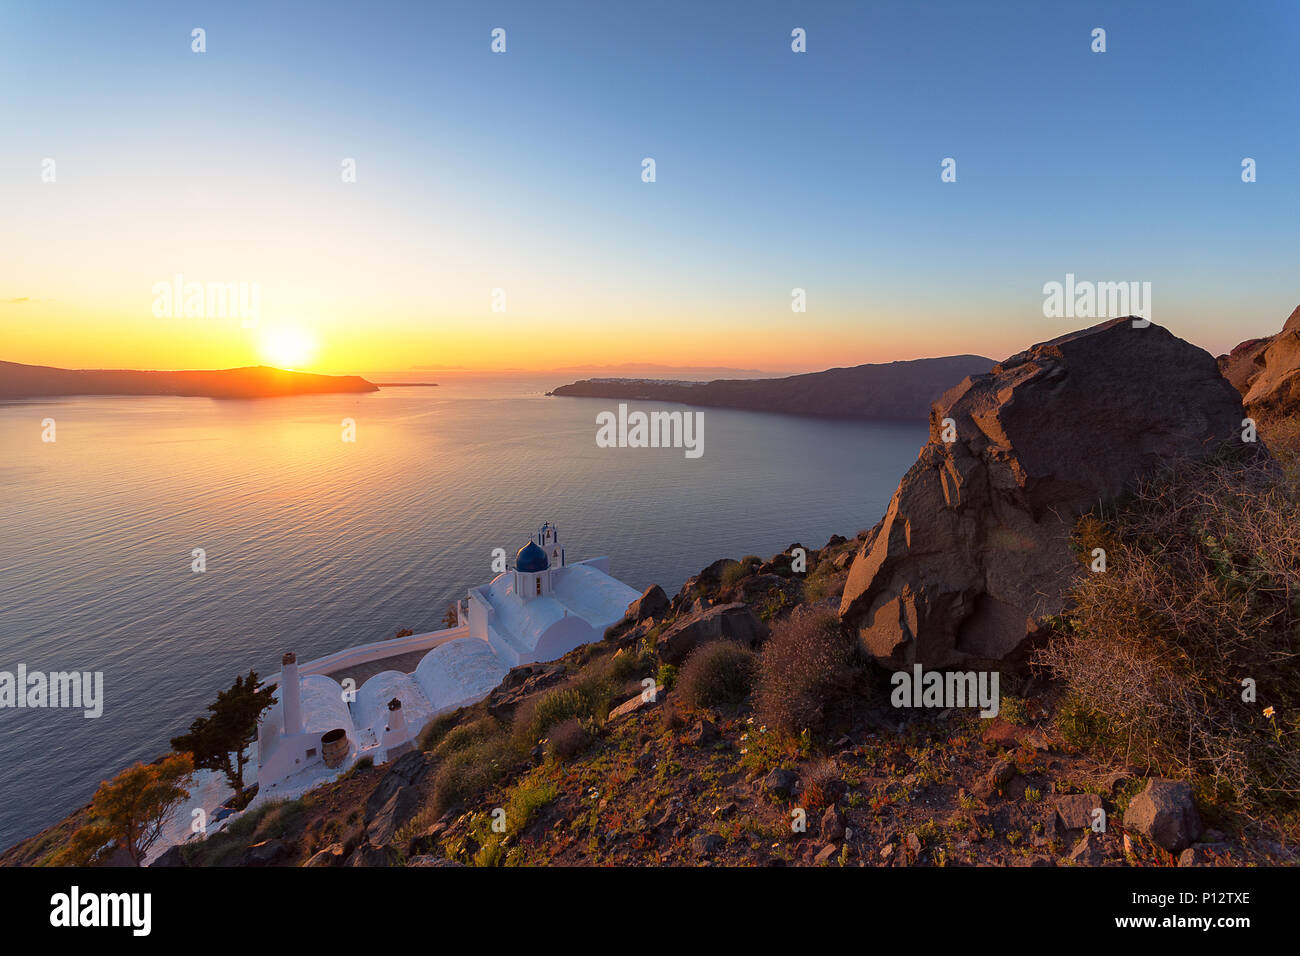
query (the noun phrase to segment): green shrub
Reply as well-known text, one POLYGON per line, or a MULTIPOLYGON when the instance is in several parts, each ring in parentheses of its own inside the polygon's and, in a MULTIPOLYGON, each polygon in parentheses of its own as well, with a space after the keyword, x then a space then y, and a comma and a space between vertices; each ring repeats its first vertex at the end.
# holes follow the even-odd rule
POLYGON ((721 575, 721 587, 729 588, 734 586, 753 573, 755 566, 741 562, 731 562, 724 566, 721 575))
POLYGON ((582 676, 561 686, 553 688, 531 701, 525 702, 516 713, 512 732, 517 746, 528 749, 544 738, 552 727, 571 718, 579 718, 592 727, 601 726, 608 715, 613 697, 614 688, 608 678, 598 672, 582 676))
POLYGON ((847 579, 847 573, 836 569, 830 561, 823 561, 803 580, 803 596, 808 603, 817 603, 831 597, 839 597, 843 592, 844 585, 847 579))
POLYGON ((677 678, 677 686, 682 697, 690 704, 701 707, 738 703, 746 697, 752 689, 757 662, 757 655, 733 641, 723 640, 705 644, 695 649, 684 662, 677 678))
POLYGON ((422 751, 427 752, 434 750, 448 732, 458 724, 461 714, 460 710, 452 712, 447 712, 435 717, 424 726, 419 737, 419 746, 422 751))
POLYGON ((480 794, 504 779, 518 760, 518 755, 512 749, 505 734, 476 741, 453 752, 440 763, 434 773, 432 800, 435 812, 439 814, 480 794))
POLYGON ((652 659, 650 655, 629 650, 623 650, 616 654, 609 660, 608 675, 611 681, 621 684, 633 678, 645 675, 652 663, 652 659))
POLYGON ((667 690, 673 689, 676 684, 678 677, 678 668, 674 665, 664 663, 660 667, 657 674, 657 684, 662 686, 667 690))
POLYGON ((480 718, 470 723, 455 726, 446 732, 433 750, 435 756, 445 757, 492 738, 499 736, 502 732, 502 727, 496 719, 489 716, 480 718))

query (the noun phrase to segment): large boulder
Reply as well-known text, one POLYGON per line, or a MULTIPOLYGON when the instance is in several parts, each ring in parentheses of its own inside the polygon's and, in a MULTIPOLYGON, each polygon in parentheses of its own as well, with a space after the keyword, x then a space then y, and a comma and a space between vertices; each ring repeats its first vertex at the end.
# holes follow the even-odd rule
POLYGON ((1243 342, 1217 361, 1224 375, 1242 395, 1247 415, 1267 420, 1300 414, 1300 307, 1296 308, 1278 333, 1270 337, 1243 342))
POLYGON ((895 492, 878 534, 867 539, 852 564, 840 607, 841 618, 857 631, 866 648, 889 667, 914 663, 937 668, 972 659, 999 660, 1017 652, 1040 618, 1062 611, 1066 589, 1083 568, 1068 546, 1075 518, 1101 503, 1113 502, 1141 475, 1162 463, 1209 455, 1229 444, 1241 449, 1242 398, 1220 374, 1214 357, 1158 326, 1136 327, 1125 317, 1034 346, 998 364, 990 373, 967 378, 936 401, 931 410, 929 440, 895 492))
POLYGON ((754 649, 769 637, 769 627, 756 617, 747 605, 741 601, 702 609, 679 619, 659 636, 655 646, 661 662, 675 665, 680 664, 697 646, 717 639, 732 639, 754 649))

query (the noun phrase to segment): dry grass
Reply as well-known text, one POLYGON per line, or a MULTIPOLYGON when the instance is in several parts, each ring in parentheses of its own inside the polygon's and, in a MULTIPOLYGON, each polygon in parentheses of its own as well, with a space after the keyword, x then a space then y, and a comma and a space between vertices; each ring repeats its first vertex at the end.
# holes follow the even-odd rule
POLYGON ((1263 807, 1294 808, 1300 795, 1300 480, 1295 469, 1270 462, 1219 461, 1174 466, 1144 483, 1123 509, 1079 522, 1075 542, 1085 555, 1098 545, 1107 549, 1107 571, 1085 575, 1072 593, 1072 611, 1052 640, 1036 654, 1036 662, 1068 685, 1070 697, 1066 708, 1073 735, 1163 773, 1192 776, 1204 795, 1223 808, 1252 815, 1263 807), (1246 680, 1254 681, 1256 701, 1243 701, 1246 680))

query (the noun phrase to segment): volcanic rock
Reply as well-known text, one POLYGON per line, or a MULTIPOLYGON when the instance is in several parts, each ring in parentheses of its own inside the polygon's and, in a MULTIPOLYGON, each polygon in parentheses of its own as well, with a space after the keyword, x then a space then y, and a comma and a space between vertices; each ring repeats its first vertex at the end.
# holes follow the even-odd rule
POLYGON ((659 658, 662 662, 679 665, 691 651, 701 644, 720 639, 733 639, 754 649, 769 637, 769 628, 754 615, 748 606, 739 602, 703 609, 678 620, 659 637, 656 646, 659 658))
POLYGON ((1130 318, 1118 319, 1035 346, 952 388, 931 407, 930 438, 896 490, 878 535, 862 547, 851 567, 839 614, 878 659, 891 667, 915 663, 935 668, 971 659, 1004 659, 1020 649, 1040 618, 1061 612, 1066 590, 1084 568, 1069 548, 1070 533, 1077 517, 1100 504, 1114 502, 1138 477, 1164 463, 1210 455, 1229 445, 1241 450, 1241 397, 1221 375, 1213 357, 1156 325, 1136 328, 1130 318))

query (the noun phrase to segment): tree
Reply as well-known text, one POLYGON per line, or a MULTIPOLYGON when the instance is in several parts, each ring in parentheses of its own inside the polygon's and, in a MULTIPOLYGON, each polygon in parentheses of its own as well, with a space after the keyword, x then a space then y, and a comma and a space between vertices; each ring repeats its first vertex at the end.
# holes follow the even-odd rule
POLYGON ((212 715, 197 718, 191 725, 188 732, 171 740, 171 745, 176 751, 191 754, 195 767, 222 772, 234 792, 236 806, 243 803, 243 775, 248 758, 246 750, 256 737, 260 715, 274 702, 274 688, 262 686, 255 672, 250 670, 247 677, 238 677, 229 690, 219 692, 216 702, 207 706, 212 715))
POLYGON ((191 795, 182 784, 195 768, 189 754, 173 753, 156 764, 146 765, 139 763, 123 771, 112 780, 100 783, 89 809, 89 822, 74 832, 67 847, 54 858, 56 865, 87 865, 100 861, 114 846, 125 850, 134 865, 140 866, 148 851, 161 834, 162 827, 178 803, 191 795))

